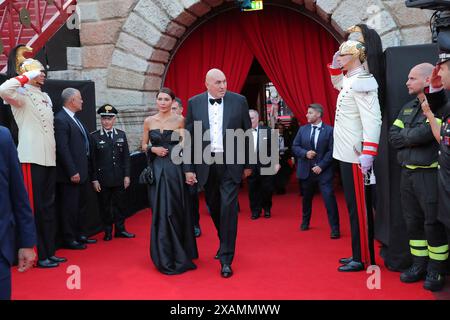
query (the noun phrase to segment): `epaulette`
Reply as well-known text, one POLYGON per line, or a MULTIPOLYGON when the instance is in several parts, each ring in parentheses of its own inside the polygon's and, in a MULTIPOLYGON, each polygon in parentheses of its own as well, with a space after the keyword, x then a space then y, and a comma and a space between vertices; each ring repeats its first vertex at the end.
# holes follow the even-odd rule
POLYGON ((362 73, 361 75, 360 73, 352 84, 352 88, 354 91, 361 92, 365 92, 376 91, 378 88, 378 84, 376 80, 372 74, 368 73, 362 73))

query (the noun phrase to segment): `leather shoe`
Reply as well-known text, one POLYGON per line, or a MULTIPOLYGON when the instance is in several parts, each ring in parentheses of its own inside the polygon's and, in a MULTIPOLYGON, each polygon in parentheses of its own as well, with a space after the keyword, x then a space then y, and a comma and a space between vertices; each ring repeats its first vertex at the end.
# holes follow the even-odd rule
POLYGON ((106 241, 111 241, 112 239, 112 233, 105 233, 103 240, 106 241))
POLYGON ((67 259, 63 257, 52 256, 48 258, 50 261, 58 263, 62 263, 67 262, 67 259))
POLYGON ((266 218, 270 218, 271 217, 271 213, 268 209, 267 212, 265 209, 264 216, 266 218))
POLYGON ((339 259, 339 263, 343 264, 347 264, 353 261, 353 257, 349 257, 347 258, 343 258, 339 259))
POLYGON ((253 212, 251 216, 251 219, 254 220, 258 219, 260 217, 260 213, 256 212, 253 212))
POLYGON ((40 268, 51 268, 58 267, 59 265, 59 263, 51 261, 52 260, 46 259, 44 260, 39 260, 37 263, 37 267, 40 268))
POLYGON ((340 237, 340 232, 338 231, 332 231, 330 237, 332 239, 339 239, 340 237))
POLYGON ((364 266, 363 263, 354 261, 351 261, 350 263, 343 265, 338 268, 338 271, 343 272, 353 272, 362 271, 364 270, 364 266))
POLYGON ((86 245, 81 243, 77 241, 72 241, 67 243, 66 243, 64 247, 65 248, 67 249, 78 250, 86 249, 87 248, 86 245))
POLYGON ((201 230, 199 226, 194 226, 194 236, 196 237, 200 237, 201 233, 201 230))
POLYGON ((91 239, 85 236, 80 236, 79 241, 80 243, 91 244, 97 243, 97 240, 95 239, 91 239))
POLYGON ((125 231, 117 232, 115 233, 115 237, 118 238, 135 238, 135 234, 131 233, 128 232, 124 230, 125 231))
POLYGON ((301 224, 300 229, 302 231, 310 230, 309 229, 309 225, 305 224, 301 224))
POLYGON ((221 269, 221 273, 222 277, 227 278, 231 277, 233 274, 233 272, 231 268, 231 265, 223 264, 221 269))

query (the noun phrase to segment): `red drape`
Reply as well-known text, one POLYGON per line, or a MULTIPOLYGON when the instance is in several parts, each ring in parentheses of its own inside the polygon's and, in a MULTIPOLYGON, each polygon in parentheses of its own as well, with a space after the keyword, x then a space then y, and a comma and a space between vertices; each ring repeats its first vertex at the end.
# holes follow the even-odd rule
POLYGON ((169 67, 164 85, 172 89, 177 96, 181 98, 184 106, 187 106, 187 100, 191 97, 202 92, 206 91, 205 82, 205 76, 208 70, 212 68, 217 68, 223 71, 227 78, 228 90, 236 92, 240 92, 244 84, 253 59, 253 55, 247 46, 236 21, 236 12, 229 12, 220 15, 203 24, 188 37, 177 52, 169 67))
POLYGON ((334 122, 335 107, 337 92, 332 86, 326 66, 338 48, 338 43, 324 28, 312 20, 293 11, 271 6, 270 10, 264 10, 260 12, 250 13, 239 20, 247 44, 264 70, 275 86, 280 95, 301 122, 306 123, 305 115, 309 104, 315 102, 323 105, 325 112, 323 119, 326 123, 330 124, 334 122))
POLYGON ((302 123, 306 122, 307 105, 314 102, 321 103, 325 108, 324 121, 329 124, 333 123, 337 91, 332 87, 326 66, 338 48, 338 43, 323 27, 307 17, 291 10, 275 7, 267 7, 263 11, 243 13, 235 10, 219 15, 202 25, 189 36, 179 49, 169 67, 164 85, 172 88, 185 104, 188 98, 205 90, 204 80, 206 72, 213 67, 223 70, 227 77, 229 90, 240 92, 243 86, 253 59, 256 58, 287 104, 302 123))

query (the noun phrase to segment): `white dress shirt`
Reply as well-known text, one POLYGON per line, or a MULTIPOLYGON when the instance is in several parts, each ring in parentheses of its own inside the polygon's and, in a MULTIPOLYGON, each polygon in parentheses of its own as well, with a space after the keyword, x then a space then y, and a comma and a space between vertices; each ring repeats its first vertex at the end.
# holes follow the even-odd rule
POLYGON ((221 104, 216 103, 215 102, 213 106, 209 101, 210 97, 214 99, 208 92, 208 112, 210 128, 211 146, 211 152, 224 152, 223 141, 223 114, 224 102, 223 97, 221 104))
POLYGON ((321 121, 319 124, 315 125, 311 124, 311 129, 310 138, 313 131, 313 126, 315 126, 316 127, 314 141, 314 149, 318 148, 317 147, 317 144, 321 128, 323 123, 321 121))
POLYGON ((253 134, 254 150, 256 153, 257 149, 258 137, 258 133, 259 127, 255 128, 254 127, 252 132, 253 134))

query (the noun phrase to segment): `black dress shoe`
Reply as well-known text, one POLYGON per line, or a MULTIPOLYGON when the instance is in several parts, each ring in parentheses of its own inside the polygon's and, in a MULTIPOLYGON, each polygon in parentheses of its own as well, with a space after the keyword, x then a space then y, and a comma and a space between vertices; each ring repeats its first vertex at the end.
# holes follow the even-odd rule
POLYGON ((339 259, 339 263, 343 264, 347 264, 353 261, 353 257, 349 257, 347 258, 343 258, 339 259))
POLYGON ((260 217, 260 213, 258 212, 253 212, 251 216, 251 219, 254 220, 258 219, 260 217))
POLYGON ((67 249, 78 250, 86 249, 87 248, 86 245, 81 243, 77 241, 72 241, 67 243, 66 243, 64 247, 65 248, 67 249))
POLYGON ((338 231, 332 231, 330 237, 332 239, 339 239, 340 237, 340 232, 338 231))
POLYGON ((194 236, 196 237, 200 237, 201 233, 201 230, 199 226, 194 226, 194 236))
POLYGON ((112 239, 112 233, 105 233, 103 240, 106 241, 111 241, 112 239))
POLYGON ((301 224, 300 229, 302 231, 310 230, 309 229, 309 225, 305 224, 301 224))
POLYGON ((59 263, 51 261, 52 260, 46 259, 44 260, 39 260, 37 263, 37 267, 40 268, 51 268, 58 267, 59 265, 59 263))
POLYGON ((116 238, 135 238, 135 234, 127 232, 128 231, 123 231, 119 232, 116 232, 115 235, 116 238))
POLYGON ((97 243, 97 240, 95 239, 91 239, 85 236, 80 236, 79 241, 80 243, 91 244, 97 243))
POLYGON ((225 278, 229 278, 230 277, 233 275, 233 272, 230 265, 224 264, 223 266, 222 264, 221 272, 221 276, 225 278))
POLYGON ((62 257, 52 256, 48 258, 50 261, 58 263, 62 263, 67 262, 67 259, 62 257))
POLYGON ((364 270, 364 266, 363 263, 354 261, 351 261, 350 263, 343 265, 338 268, 338 271, 343 272, 353 272, 362 271, 364 270))
POLYGON ((271 216, 271 212, 269 210, 265 210, 264 215, 265 218, 270 218, 271 216))

